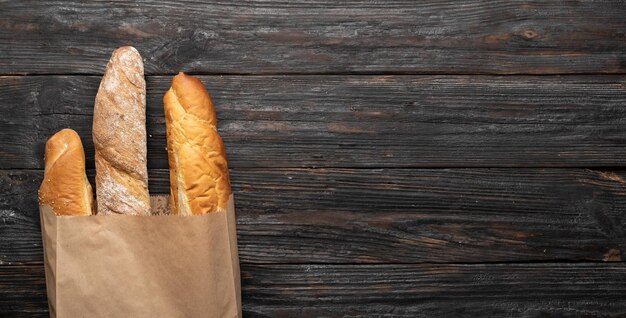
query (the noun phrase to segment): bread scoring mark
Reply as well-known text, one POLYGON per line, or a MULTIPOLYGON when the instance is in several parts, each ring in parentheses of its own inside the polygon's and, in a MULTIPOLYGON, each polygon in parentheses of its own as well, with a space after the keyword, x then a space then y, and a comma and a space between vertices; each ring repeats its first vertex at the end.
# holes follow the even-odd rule
POLYGON ((177 175, 178 193, 177 192, 178 197, 177 204, 179 214, 184 216, 191 215, 189 205, 187 204, 188 200, 185 190, 186 188, 183 181, 180 164, 179 157, 176 151, 174 154, 174 159, 176 167, 176 171, 178 171, 177 175))
POLYGON ((103 174, 100 179, 100 186, 98 190, 98 213, 107 214, 110 212, 121 214, 136 215, 142 215, 142 212, 149 209, 146 203, 140 200, 126 187, 114 179, 108 174, 103 174), (107 209, 101 209, 102 206, 106 206, 107 209))
POLYGON ((183 106, 178 97, 174 88, 170 88, 175 98, 175 105, 182 110, 184 114, 180 119, 173 123, 173 127, 175 127, 180 134, 185 137, 185 142, 195 146, 201 147, 205 150, 207 154, 212 154, 211 157, 216 156, 223 156, 220 149, 216 150, 210 147, 205 143, 196 142, 194 139, 188 138, 183 128, 181 123, 189 117, 193 119, 197 122, 212 129, 220 143, 222 142, 221 138, 217 132, 217 127, 211 124, 210 121, 203 119, 192 113, 187 112, 185 107, 183 106))
MULTIPOLYGON (((54 158, 49 158, 50 162, 48 169, 53 169, 56 165, 58 161, 59 157, 60 158, 67 153, 66 152, 69 150, 69 145, 67 141, 63 141, 65 142, 62 142, 63 147, 62 148, 57 154, 54 158)), ((51 141, 48 142, 56 142, 51 140, 51 141)))

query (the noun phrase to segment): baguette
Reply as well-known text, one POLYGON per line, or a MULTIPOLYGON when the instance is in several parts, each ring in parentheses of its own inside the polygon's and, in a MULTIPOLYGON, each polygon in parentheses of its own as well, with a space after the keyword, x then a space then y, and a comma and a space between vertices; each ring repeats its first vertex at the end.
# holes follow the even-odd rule
POLYGON ((95 150, 97 206, 97 213, 106 215, 113 214, 142 215, 150 215, 150 203, 148 191, 147 162, 146 129, 145 125, 146 89, 143 73, 143 64, 141 56, 135 48, 128 46, 119 48, 113 52, 101 82, 95 101, 93 121, 93 139, 95 150))
POLYGON ((79 136, 73 129, 63 129, 55 134, 47 141, 45 149, 45 166, 44 179, 39 189, 38 197, 39 201, 39 205, 46 205, 50 206, 56 215, 64 215, 69 216, 73 215, 80 216, 91 215, 93 212, 93 193, 92 188, 86 176, 85 169, 85 157, 83 147, 79 136))
POLYGON ((170 167, 171 201, 171 209, 173 215, 196 215, 226 210, 231 191, 225 148, 216 128, 217 120, 215 110, 208 92, 198 79, 181 72, 173 78, 171 87, 164 96, 164 107, 166 123, 169 167, 170 167))

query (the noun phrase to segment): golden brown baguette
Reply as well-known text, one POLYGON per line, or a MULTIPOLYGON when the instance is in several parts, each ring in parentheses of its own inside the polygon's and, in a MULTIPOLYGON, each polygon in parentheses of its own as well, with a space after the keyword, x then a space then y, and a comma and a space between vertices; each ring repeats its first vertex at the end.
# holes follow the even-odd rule
POLYGON ((166 122, 171 191, 171 206, 172 214, 183 215, 194 215, 226 210, 228 201, 231 191, 225 149, 216 127, 216 114, 210 97, 206 89, 198 79, 181 72, 173 78, 172 85, 164 97, 164 106, 166 122))
POLYGON ((63 129, 55 134, 47 141, 45 149, 45 166, 44 179, 39 190, 39 205, 49 205, 55 214, 60 215, 91 215, 93 211, 93 195, 92 188, 87 179, 85 171, 85 159, 83 147, 79 136, 73 129, 63 129))
POLYGON ((95 102, 93 124, 93 138, 95 149, 97 207, 97 213, 106 215, 111 214, 150 215, 150 203, 148 191, 146 131, 145 122, 146 92, 142 59, 135 48, 128 46, 116 49, 113 53, 99 87, 95 102))

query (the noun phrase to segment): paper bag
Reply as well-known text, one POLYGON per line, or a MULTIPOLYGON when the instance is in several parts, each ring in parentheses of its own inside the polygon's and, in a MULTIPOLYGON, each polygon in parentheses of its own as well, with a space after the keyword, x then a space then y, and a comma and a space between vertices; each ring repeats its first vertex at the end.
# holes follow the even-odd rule
POLYGON ((46 284, 51 317, 241 317, 240 273, 238 260, 233 195, 230 196, 227 213, 220 212, 193 216, 155 215, 151 216, 112 215, 102 216, 56 216, 48 206, 40 206, 40 212, 44 249, 46 284))

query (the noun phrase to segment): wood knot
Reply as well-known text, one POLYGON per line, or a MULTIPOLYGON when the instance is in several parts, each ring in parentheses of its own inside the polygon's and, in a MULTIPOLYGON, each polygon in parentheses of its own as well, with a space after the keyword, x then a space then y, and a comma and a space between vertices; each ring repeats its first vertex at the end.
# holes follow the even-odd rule
POLYGON ((522 35, 525 39, 530 40, 537 38, 539 35, 538 33, 533 30, 526 30, 522 32, 522 35))
POLYGON ((605 178, 604 179, 620 183, 624 184, 624 179, 620 176, 614 172, 608 171, 604 172, 599 172, 601 177, 605 178))
POLYGON ((621 257, 621 251, 617 249, 611 249, 606 253, 604 255, 603 261, 608 262, 619 262, 622 260, 621 257))

